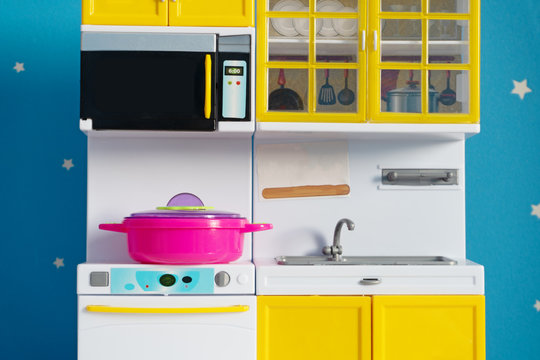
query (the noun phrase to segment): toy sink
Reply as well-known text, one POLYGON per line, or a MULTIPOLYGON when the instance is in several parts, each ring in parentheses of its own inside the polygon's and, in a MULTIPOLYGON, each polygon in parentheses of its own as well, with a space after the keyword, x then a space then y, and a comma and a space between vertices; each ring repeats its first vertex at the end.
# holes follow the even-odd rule
POLYGON ((339 260, 335 260, 332 256, 280 256, 275 258, 277 264, 282 265, 372 265, 456 265, 458 261, 442 256, 342 256, 339 260))

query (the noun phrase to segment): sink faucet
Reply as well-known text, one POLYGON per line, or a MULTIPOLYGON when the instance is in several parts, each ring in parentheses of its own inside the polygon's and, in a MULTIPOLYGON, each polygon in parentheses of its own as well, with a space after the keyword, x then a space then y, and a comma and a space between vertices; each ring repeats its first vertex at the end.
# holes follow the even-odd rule
POLYGON ((349 219, 344 218, 338 221, 335 228, 333 242, 333 246, 325 246, 322 250, 323 255, 331 255, 331 259, 334 261, 342 261, 342 255, 343 251, 342 247, 340 243, 340 236, 342 225, 346 224, 349 231, 354 230, 355 226, 354 222, 349 219))

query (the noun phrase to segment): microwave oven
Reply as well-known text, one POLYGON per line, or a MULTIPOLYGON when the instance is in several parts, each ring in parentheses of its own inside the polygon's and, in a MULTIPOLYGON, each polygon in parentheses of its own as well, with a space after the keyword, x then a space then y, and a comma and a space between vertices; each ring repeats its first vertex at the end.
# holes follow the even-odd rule
POLYGON ((81 90, 80 115, 81 121, 91 120, 91 129, 96 130, 170 130, 193 131, 215 131, 221 122, 247 122, 252 120, 251 93, 252 89, 251 52, 251 34, 220 35, 216 33, 144 32, 99 31, 95 32, 83 32, 81 38, 81 90))

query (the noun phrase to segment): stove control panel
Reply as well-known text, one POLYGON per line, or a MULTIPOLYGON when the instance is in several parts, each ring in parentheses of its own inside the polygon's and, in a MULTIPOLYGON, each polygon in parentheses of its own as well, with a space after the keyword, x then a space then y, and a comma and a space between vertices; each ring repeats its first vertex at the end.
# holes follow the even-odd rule
POLYGON ((187 269, 177 268, 173 270, 161 270, 134 268, 112 268, 110 275, 111 294, 148 294, 152 293, 161 294, 214 294, 214 269, 210 268, 191 268, 187 269))

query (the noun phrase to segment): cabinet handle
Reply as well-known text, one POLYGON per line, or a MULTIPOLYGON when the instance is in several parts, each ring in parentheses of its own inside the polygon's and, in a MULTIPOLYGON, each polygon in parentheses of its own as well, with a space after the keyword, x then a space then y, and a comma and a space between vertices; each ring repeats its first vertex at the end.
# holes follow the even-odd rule
POLYGON ((374 30, 373 37, 373 43, 374 51, 377 51, 378 45, 378 34, 377 30, 374 30))
POLYGON ((245 312, 249 311, 249 305, 237 305, 222 307, 187 308, 143 308, 119 307, 100 305, 89 305, 85 307, 88 312, 107 313, 118 313, 141 314, 188 314, 211 313, 232 313, 245 312))
POLYGON ((176 2, 176 0, 171 0, 172 2, 176 2))
POLYGON ((366 37, 366 32, 364 29, 362 32, 362 51, 365 51, 366 37))
POLYGON ((210 119, 211 111, 211 88, 212 90, 211 78, 212 62, 210 54, 206 54, 205 61, 205 90, 204 111, 204 115, 206 119, 210 119))
POLYGON ((381 283, 383 281, 379 278, 365 278, 360 281, 360 284, 365 285, 376 285, 381 283))

